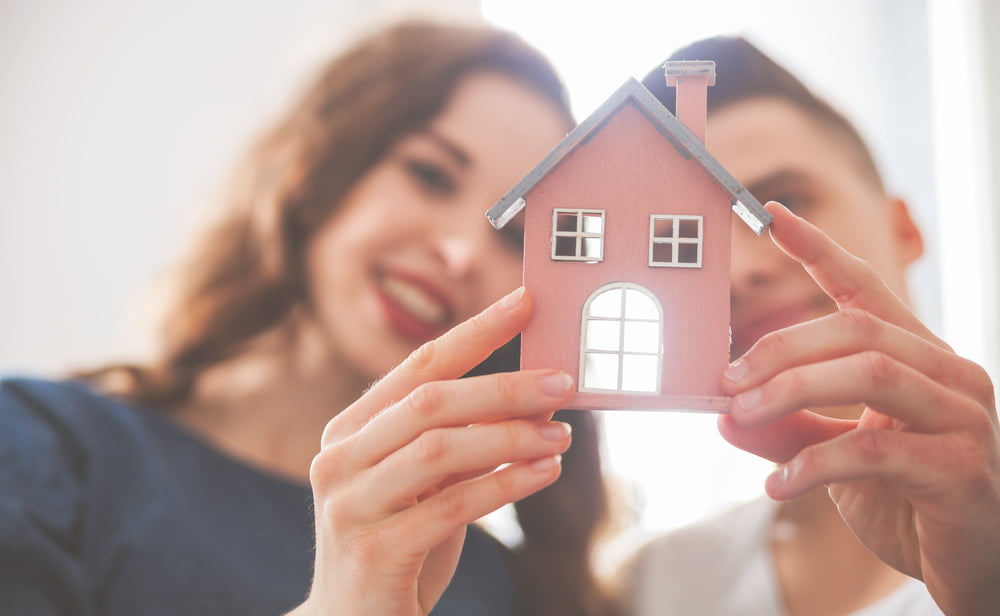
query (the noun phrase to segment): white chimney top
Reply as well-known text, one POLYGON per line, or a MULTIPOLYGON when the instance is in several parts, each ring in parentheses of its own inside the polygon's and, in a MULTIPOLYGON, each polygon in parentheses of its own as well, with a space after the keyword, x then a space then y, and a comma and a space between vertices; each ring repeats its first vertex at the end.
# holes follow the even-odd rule
POLYGON ((667 86, 675 87, 677 83, 678 78, 689 76, 703 76, 707 77, 707 86, 711 86, 715 84, 715 61, 668 61, 663 66, 665 73, 667 86))

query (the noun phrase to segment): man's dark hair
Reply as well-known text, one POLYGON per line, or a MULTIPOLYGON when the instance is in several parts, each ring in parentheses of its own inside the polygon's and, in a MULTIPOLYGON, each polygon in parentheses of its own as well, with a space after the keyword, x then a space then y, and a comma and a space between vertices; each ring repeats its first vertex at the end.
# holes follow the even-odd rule
MULTIPOLYGON (((716 64, 716 84, 708 89, 708 115, 728 105, 755 98, 775 98, 787 101, 800 109, 823 126, 842 138, 858 168, 882 190, 883 185, 879 172, 869 149, 854 126, 840 113, 806 87, 801 81, 742 37, 715 37, 695 42, 674 52, 667 60, 713 60, 716 64)), ((643 80, 644 84, 672 113, 676 113, 675 89, 666 85, 662 67, 656 67, 643 80)))

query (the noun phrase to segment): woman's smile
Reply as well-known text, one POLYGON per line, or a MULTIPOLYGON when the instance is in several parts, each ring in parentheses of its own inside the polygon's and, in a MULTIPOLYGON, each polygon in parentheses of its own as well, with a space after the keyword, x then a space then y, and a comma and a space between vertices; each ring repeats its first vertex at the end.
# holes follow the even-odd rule
POLYGON ((429 283, 416 276, 395 272, 382 271, 377 278, 376 291, 384 316, 391 328, 409 338, 421 341, 429 339, 445 330, 454 321, 454 310, 450 301, 429 283))

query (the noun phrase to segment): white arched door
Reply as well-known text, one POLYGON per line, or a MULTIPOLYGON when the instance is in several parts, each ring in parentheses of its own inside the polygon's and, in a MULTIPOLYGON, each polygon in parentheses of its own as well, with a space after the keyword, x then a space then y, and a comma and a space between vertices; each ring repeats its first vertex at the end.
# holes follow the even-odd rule
POLYGON ((641 286, 629 283, 613 283, 600 288, 589 297, 583 307, 581 337, 580 370, 581 391, 596 391, 642 393, 659 393, 663 356, 663 311, 658 299, 650 292, 641 286))

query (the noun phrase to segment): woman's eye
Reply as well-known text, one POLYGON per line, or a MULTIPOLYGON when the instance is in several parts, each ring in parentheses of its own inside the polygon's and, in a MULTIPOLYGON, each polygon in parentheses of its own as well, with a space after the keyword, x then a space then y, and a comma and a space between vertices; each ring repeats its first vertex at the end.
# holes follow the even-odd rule
POLYGON ((431 193, 442 195, 447 195, 453 193, 456 188, 456 183, 452 176, 445 170, 436 164, 418 160, 407 160, 406 167, 409 173, 424 187, 431 193))

